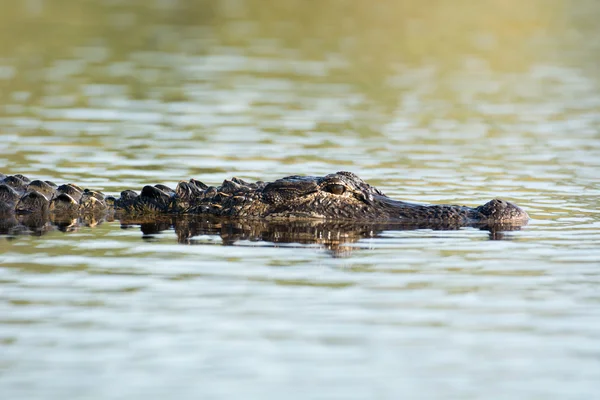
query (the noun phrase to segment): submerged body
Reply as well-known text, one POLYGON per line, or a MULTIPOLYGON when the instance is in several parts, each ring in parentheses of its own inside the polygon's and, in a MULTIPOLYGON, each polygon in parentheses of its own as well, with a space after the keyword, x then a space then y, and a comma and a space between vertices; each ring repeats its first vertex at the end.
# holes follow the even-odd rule
POLYGON ((139 193, 129 190, 121 192, 121 196, 117 198, 69 184, 59 186, 49 181, 31 180, 21 175, 5 176, 0 173, 0 214, 22 214, 49 213, 59 217, 71 218, 79 216, 112 212, 136 215, 167 214, 201 214, 237 218, 260 219, 316 219, 373 222, 390 221, 422 225, 441 223, 463 226, 493 223, 523 225, 530 219, 526 212, 514 204, 496 199, 476 208, 454 205, 422 205, 393 200, 352 173, 344 171, 320 177, 290 176, 271 182, 261 182, 249 183, 237 178, 225 181, 218 187, 208 186, 201 182, 193 179, 187 182, 180 182, 174 190, 164 185, 146 186, 139 193))

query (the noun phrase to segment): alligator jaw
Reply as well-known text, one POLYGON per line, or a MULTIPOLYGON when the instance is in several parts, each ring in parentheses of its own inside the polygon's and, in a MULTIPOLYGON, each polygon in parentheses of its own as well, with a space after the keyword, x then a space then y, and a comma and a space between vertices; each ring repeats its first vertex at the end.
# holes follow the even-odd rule
POLYGON ((436 222, 445 221, 457 223, 468 223, 471 210, 469 207, 452 205, 425 205, 406 202, 392 199, 384 195, 374 195, 371 207, 383 213, 384 219, 392 220, 396 220, 400 222, 427 222, 425 221, 436 222))
POLYGON ((481 206, 473 208, 459 205, 426 205, 411 203, 395 200, 383 195, 374 195, 372 207, 384 212, 385 219, 403 222, 450 222, 458 224, 477 226, 481 225, 498 224, 521 226, 527 224, 530 218, 524 210, 516 205, 507 201, 496 199, 490 201, 481 206))

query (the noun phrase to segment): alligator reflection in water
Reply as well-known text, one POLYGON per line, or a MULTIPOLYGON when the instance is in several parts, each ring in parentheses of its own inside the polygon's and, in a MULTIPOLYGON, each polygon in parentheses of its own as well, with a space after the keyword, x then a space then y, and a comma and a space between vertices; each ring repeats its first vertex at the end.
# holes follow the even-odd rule
MULTIPOLYGON (((163 221, 158 221, 154 219, 145 222, 133 220, 121 220, 122 226, 140 225, 142 233, 146 235, 153 235, 169 229, 174 228, 179 243, 188 244, 194 243, 193 237, 204 235, 216 235, 220 236, 224 245, 232 245, 240 241, 260 241, 277 243, 317 244, 326 248, 331 249, 344 244, 354 243, 363 238, 377 238, 385 231, 399 231, 423 229, 440 230, 457 230, 461 228, 447 224, 429 225, 423 226, 395 223, 361 223, 345 221, 321 221, 315 220, 309 221, 243 221, 239 220, 174 216, 163 221)), ((488 231, 491 240, 505 239, 503 232, 513 230, 520 230, 520 226, 509 225, 479 226, 479 229, 488 231)))
MULTIPOLYGON (((423 229, 438 230, 457 230, 462 227, 448 223, 427 224, 385 223, 373 223, 345 221, 310 220, 287 221, 243 220, 219 217, 191 215, 170 215, 141 217, 109 215, 99 220, 92 218, 58 219, 45 217, 38 214, 27 214, 0 219, 0 234, 10 237, 21 235, 34 235, 39 236, 53 231, 72 232, 84 227, 93 227, 104 222, 120 221, 121 228, 140 227, 143 238, 147 239, 168 230, 174 230, 180 244, 203 244, 194 238, 202 235, 219 236, 223 245, 232 245, 241 241, 268 242, 278 244, 295 243, 303 245, 314 244, 337 253, 346 252, 352 248, 348 244, 357 242, 361 239, 382 237, 383 231, 399 231, 423 229)), ((470 227, 488 231, 490 240, 506 239, 504 232, 521 229, 518 225, 503 224, 483 225, 470 227)))

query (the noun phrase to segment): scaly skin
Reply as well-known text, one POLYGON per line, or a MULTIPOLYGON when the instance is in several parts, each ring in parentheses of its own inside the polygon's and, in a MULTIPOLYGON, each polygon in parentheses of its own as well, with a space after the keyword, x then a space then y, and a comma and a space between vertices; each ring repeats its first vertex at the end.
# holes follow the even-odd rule
POLYGON ((453 227, 495 223, 521 225, 526 224, 529 218, 526 212, 512 203, 496 199, 476 208, 453 205, 425 205, 408 203, 391 199, 350 172, 340 172, 322 177, 289 176, 269 183, 263 182, 249 183, 237 178, 224 181, 219 187, 210 187, 194 179, 179 183, 174 190, 163 185, 145 186, 139 194, 130 190, 123 191, 118 199, 99 192, 81 188, 73 184, 57 185, 48 181, 30 180, 23 175, 4 176, 0 174, 0 214, 39 214, 48 213, 60 219, 74 218, 109 213, 144 216, 159 214, 197 214, 246 219, 314 219, 370 222, 385 221, 413 224, 423 227, 442 223, 453 227))

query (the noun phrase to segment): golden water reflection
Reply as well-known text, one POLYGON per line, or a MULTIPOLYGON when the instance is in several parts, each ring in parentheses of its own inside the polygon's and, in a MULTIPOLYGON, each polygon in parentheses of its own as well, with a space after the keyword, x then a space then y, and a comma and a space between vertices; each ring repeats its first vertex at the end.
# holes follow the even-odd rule
MULTIPOLYGON (((279 63, 270 68, 268 63, 253 73, 312 82, 350 84, 383 107, 394 108, 399 85, 392 81, 404 68, 418 66, 435 68, 433 80, 440 81, 445 74, 467 69, 471 73, 524 73, 538 64, 549 62, 569 64, 576 57, 591 57, 583 48, 580 54, 564 50, 565 43, 582 29, 574 11, 582 9, 597 14, 599 9, 591 3, 556 0, 535 0, 524 2, 515 0, 453 1, 331 1, 282 0, 275 3, 256 0, 233 2, 207 1, 173 1, 154 4, 139 2, 116 3, 99 1, 83 2, 74 0, 13 2, 4 0, 2 4, 0 46, 2 65, 1 95, 6 103, 27 93, 27 104, 37 105, 52 93, 70 97, 63 100, 69 104, 86 104, 86 94, 81 92, 81 83, 115 83, 127 85, 130 96, 141 98, 153 97, 154 86, 163 86, 162 98, 166 101, 186 98, 184 93, 175 87, 188 80, 185 72, 148 64, 146 74, 140 74, 129 66, 135 53, 145 52, 204 57, 229 48, 231 53, 265 57, 279 63), (327 68, 315 63, 310 73, 295 74, 294 64, 300 62, 326 62, 327 68)), ((582 26, 591 31, 582 46, 598 46, 594 26, 582 26)), ((449 98, 455 96, 442 86, 433 89, 436 97, 449 98)))

